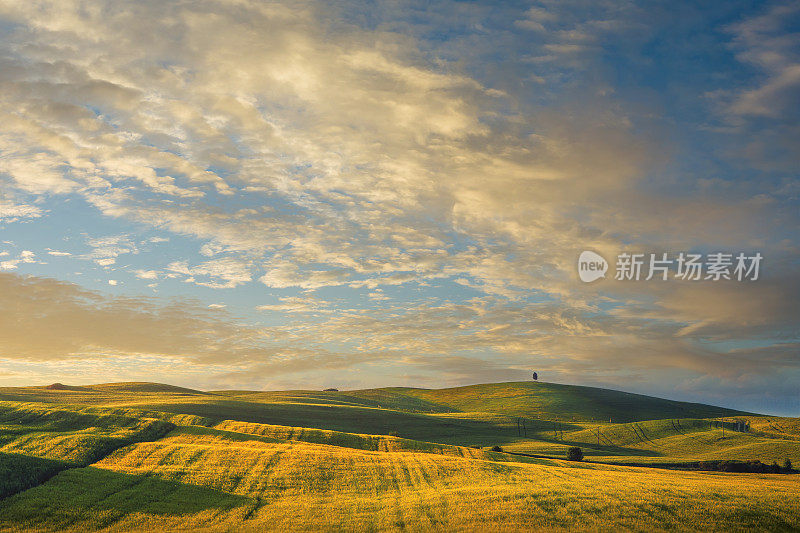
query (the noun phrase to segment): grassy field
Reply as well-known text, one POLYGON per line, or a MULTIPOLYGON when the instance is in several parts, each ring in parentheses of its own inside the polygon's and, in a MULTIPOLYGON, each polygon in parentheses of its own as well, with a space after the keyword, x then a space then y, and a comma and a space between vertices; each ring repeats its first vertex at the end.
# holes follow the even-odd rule
POLYGON ((654 468, 710 460, 800 461, 800 425, 798 419, 770 417, 605 390, 540 383, 505 383, 437 390, 391 388, 341 392, 286 391, 280 392, 225 391, 203 392, 157 384, 130 383, 75 387, 0 388, 0 450, 0 531, 254 530, 446 531, 587 530, 800 530, 800 477, 796 474, 741 474, 654 468), (563 461, 568 446, 581 446, 586 462, 563 461), (733 432, 736 422, 750 421, 750 432, 733 432), (723 438, 720 418, 726 417, 723 438))
POLYGON ((62 470, 88 465, 104 457, 116 449, 136 441, 160 438, 176 426, 168 422, 141 417, 104 413, 93 413, 53 407, 47 405, 0 402, 0 498, 39 484, 62 470))

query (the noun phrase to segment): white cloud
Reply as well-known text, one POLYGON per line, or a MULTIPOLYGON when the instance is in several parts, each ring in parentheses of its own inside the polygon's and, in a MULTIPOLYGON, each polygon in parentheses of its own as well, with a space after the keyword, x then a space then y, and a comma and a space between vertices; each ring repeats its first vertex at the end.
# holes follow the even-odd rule
POLYGON ((171 263, 167 266, 168 270, 188 277, 184 281, 216 289, 233 288, 250 281, 252 277, 250 263, 234 258, 222 258, 207 261, 189 268, 187 261, 178 261, 171 263))
POLYGON ((20 252, 19 257, 20 261, 24 263, 35 263, 36 261, 34 252, 28 250, 24 250, 20 252))
POLYGON ((161 278, 161 272, 154 270, 144 270, 140 269, 134 271, 134 274, 137 278, 142 279, 153 280, 161 278))
POLYGON ((5 222, 15 222, 20 220, 33 219, 43 216, 44 212, 41 208, 33 205, 23 204, 17 204, 0 201, 0 221, 5 222))
POLYGON ((281 303, 275 304, 266 304, 257 306, 255 310, 293 313, 328 312, 325 306, 328 303, 313 297, 279 297, 281 303))
POLYGON ((109 266, 115 264, 119 255, 130 254, 138 254, 139 250, 137 246, 129 235, 122 234, 103 237, 91 238, 87 238, 87 243, 93 250, 85 256, 101 266, 109 266))
MULTIPOLYGON (((0 262, 0 270, 16 270, 20 264, 44 264, 36 259, 35 253, 29 250, 22 250, 17 256, 16 258, 0 262)), ((2 255, 8 255, 7 253, 2 255)))

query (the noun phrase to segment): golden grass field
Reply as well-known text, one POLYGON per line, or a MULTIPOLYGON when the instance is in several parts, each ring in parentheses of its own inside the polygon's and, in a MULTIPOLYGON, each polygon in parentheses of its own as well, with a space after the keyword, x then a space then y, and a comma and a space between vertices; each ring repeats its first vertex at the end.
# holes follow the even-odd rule
MULTIPOLYGON (((0 507, 0 531, 290 531, 521 531, 540 530, 623 531, 696 530, 707 531, 800 530, 800 477, 796 474, 743 474, 662 469, 628 464, 683 462, 711 458, 799 462, 800 434, 797 419, 738 414, 738 420, 751 419, 751 433, 726 432, 724 439, 709 418, 657 418, 661 406, 655 398, 641 420, 622 422, 574 421, 574 405, 559 413, 558 401, 540 402, 525 412, 524 398, 538 392, 527 384, 504 384, 505 394, 523 393, 504 407, 493 398, 481 412, 479 401, 470 400, 469 411, 462 411, 446 390, 437 399, 434 391, 404 396, 396 390, 336 394, 222 393, 211 394, 136 384, 75 391, 1 389, 0 401, 0 472, 5 480, 0 507), (587 462, 563 461, 565 447, 579 443, 587 453, 587 462), (390 435, 369 429, 382 417, 399 428, 390 435), (490 438, 506 451, 550 456, 536 457, 489 451, 490 438), (516 421, 527 416, 526 437, 518 436, 516 421), (321 420, 320 409, 330 420, 313 428, 307 423, 321 420), (227 417, 239 406, 242 420, 227 417), (414 438, 438 433, 441 439, 414 438)), ((711 407, 665 406, 692 415, 708 414, 711 407)), ((588 409, 611 409, 600 401, 588 409)))

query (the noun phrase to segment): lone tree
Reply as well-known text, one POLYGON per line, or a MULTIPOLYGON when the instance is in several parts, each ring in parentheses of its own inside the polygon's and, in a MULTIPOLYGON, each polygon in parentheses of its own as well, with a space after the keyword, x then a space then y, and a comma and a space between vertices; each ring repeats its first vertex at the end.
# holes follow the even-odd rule
POLYGON ((537 372, 533 372, 532 378, 534 381, 538 381, 538 376, 537 372))
POLYGON ((570 447, 567 452, 567 460, 574 461, 581 461, 583 458, 583 453, 581 447, 570 447))
POLYGON ((788 458, 786 458, 783 464, 783 468, 785 472, 790 473, 792 472, 793 468, 792 461, 788 458))

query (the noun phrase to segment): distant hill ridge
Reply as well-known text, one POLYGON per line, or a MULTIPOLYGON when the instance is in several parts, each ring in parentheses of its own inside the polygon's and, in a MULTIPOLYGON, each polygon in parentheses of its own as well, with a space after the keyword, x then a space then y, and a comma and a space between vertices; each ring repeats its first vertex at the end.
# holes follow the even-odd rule
POLYGON ((203 391, 172 385, 153 382, 119 382, 115 383, 107 383, 87 386, 86 388, 101 391, 132 392, 159 393, 168 393, 197 394, 206 395, 211 393, 203 391))
MULTIPOLYGON (((170 408, 176 411, 207 416, 208 409, 198 407, 192 411, 185 402, 192 398, 225 406, 230 409, 254 409, 260 413, 263 405, 308 406, 349 409, 387 409, 409 413, 439 414, 445 416, 461 413, 481 413, 541 420, 619 422, 679 418, 713 418, 753 414, 727 408, 672 400, 602 388, 541 382, 512 382, 483 384, 437 389, 394 387, 355 390, 325 391, 321 390, 265 391, 222 390, 218 391, 203 391, 166 384, 146 382, 125 382, 80 386, 57 384, 45 387, 0 387, 0 400, 90 403, 112 402, 117 405, 147 403, 154 409, 161 403, 181 402, 182 407, 176 404, 170 408)), ((250 421, 262 421, 257 413, 250 421)))
POLYGON ((56 391, 63 394, 76 393, 90 394, 95 393, 155 393, 205 395, 212 394, 208 392, 172 385, 153 382, 118 382, 76 386, 58 382, 43 386, 13 387, 0 387, 0 398, 5 394, 14 393, 29 395, 34 395, 39 391, 56 391))
POLYGON ((509 415, 534 417, 552 414, 568 419, 623 422, 628 421, 673 418, 702 418, 753 414, 737 410, 704 404, 671 400, 645 395, 602 388, 541 382, 508 382, 473 385, 442 389, 430 389, 400 388, 386 389, 398 392, 403 391, 407 395, 426 400, 464 412, 482 411, 509 415))

